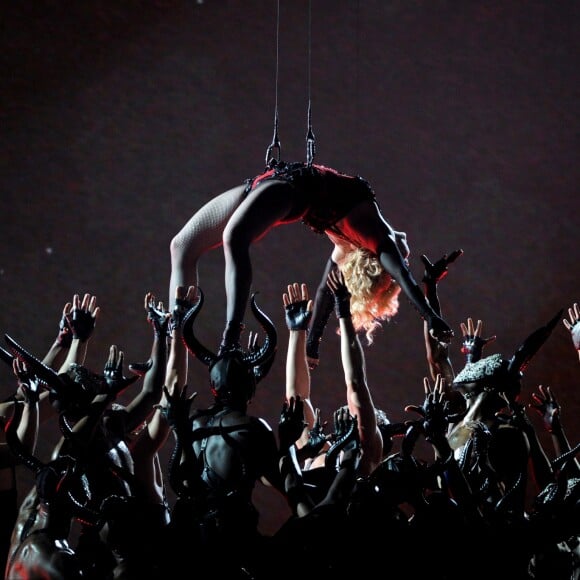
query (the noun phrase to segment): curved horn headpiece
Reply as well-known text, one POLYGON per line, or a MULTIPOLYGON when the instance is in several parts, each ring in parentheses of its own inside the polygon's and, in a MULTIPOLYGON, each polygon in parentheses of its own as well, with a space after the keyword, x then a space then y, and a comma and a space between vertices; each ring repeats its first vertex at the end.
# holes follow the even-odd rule
POLYGON ((261 348, 246 355, 245 359, 247 363, 253 366, 254 375, 257 382, 263 378, 269 370, 274 359, 274 356, 277 350, 277 332, 275 326, 272 321, 257 305, 255 297, 256 293, 251 296, 251 308, 253 313, 266 335, 265 341, 261 348))
POLYGON ((5 334, 5 339, 14 355, 25 362, 30 372, 36 375, 39 379, 47 384, 51 388, 57 391, 64 386, 57 372, 48 366, 28 351, 7 334, 5 334))
POLYGON ((206 347, 198 340, 193 331, 193 324, 204 302, 204 294, 200 287, 197 287, 198 301, 184 316, 182 326, 182 340, 189 353, 206 365, 210 366, 215 363, 217 359, 217 355, 206 347))
MULTIPOLYGON (((253 368, 254 375, 257 381, 264 377, 270 366, 277 348, 277 331, 272 321, 258 306, 256 302, 256 292, 251 297, 250 306, 254 316, 266 334, 265 342, 260 348, 244 353, 237 352, 242 361, 253 368)), ((213 366, 223 355, 219 356, 201 343, 194 333, 193 324, 204 303, 204 294, 198 286, 199 300, 186 314, 183 320, 182 332, 184 344, 191 355, 197 358, 208 367, 213 366)))
POLYGON ((563 314, 563 308, 546 324, 533 332, 523 341, 509 361, 507 369, 508 373, 518 375, 524 372, 532 359, 549 337, 563 314))

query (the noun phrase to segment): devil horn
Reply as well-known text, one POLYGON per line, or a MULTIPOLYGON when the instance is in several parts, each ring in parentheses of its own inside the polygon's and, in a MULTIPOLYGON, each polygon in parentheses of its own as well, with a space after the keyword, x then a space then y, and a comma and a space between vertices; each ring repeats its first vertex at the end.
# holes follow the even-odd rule
POLYGON ((45 382, 48 386, 56 391, 62 386, 62 382, 57 373, 57 372, 45 364, 28 351, 7 334, 5 334, 5 339, 16 357, 25 362, 30 372, 37 376, 41 381, 45 382))
POLYGON ((182 330, 183 342, 189 353, 198 359, 207 366, 211 366, 217 359, 217 355, 204 346, 195 336, 193 329, 193 324, 204 302, 204 295, 200 287, 197 288, 198 298, 197 303, 185 314, 182 325, 182 330))
POLYGON ((561 309, 547 324, 539 328, 530 334, 520 345, 510 360, 508 366, 508 372, 511 374, 524 372, 532 359, 549 337, 562 316, 564 309, 561 309))
POLYGON ((0 358, 7 364, 11 367, 14 359, 15 358, 13 354, 4 349, 4 348, 0 347, 0 358))
POLYGON ((244 356, 244 361, 254 367, 254 375, 257 381, 261 380, 267 373, 272 365, 277 348, 277 332, 275 326, 272 321, 258 306, 256 302, 256 292, 251 296, 251 309, 255 317, 262 328, 265 332, 266 336, 264 343, 257 351, 253 351, 244 356))

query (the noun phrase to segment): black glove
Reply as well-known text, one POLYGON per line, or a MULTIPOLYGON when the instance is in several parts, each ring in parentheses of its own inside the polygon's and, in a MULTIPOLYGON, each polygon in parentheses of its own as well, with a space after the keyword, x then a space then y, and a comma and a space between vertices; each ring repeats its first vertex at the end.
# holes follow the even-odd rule
POLYGON ((190 418, 191 406, 197 394, 195 391, 191 396, 187 396, 187 384, 180 389, 176 383, 171 394, 165 385, 163 388, 166 400, 166 406, 156 405, 153 407, 159 410, 177 436, 184 442, 191 432, 191 420, 190 418))
POLYGON ((484 347, 490 342, 495 341, 495 336, 486 338, 482 338, 474 335, 465 335, 462 340, 461 353, 466 355, 466 362, 471 363, 475 363, 481 359, 484 347))
POLYGON ((156 338, 161 338, 167 336, 170 319, 170 314, 164 310, 161 302, 156 305, 154 300, 148 301, 147 321, 152 325, 156 338))
POLYGON ((38 402, 40 394, 40 381, 37 376, 29 372, 25 363, 22 362, 16 357, 13 362, 13 369, 14 373, 17 378, 19 386, 22 390, 25 400, 29 404, 34 404, 38 402))
POLYGON ((74 339, 78 339, 82 342, 86 342, 92 334, 95 328, 96 320, 90 312, 80 309, 75 308, 67 319, 72 331, 72 336, 74 339))
POLYGON ((454 262, 457 258, 463 254, 463 250, 459 249, 454 251, 450 254, 446 254, 435 263, 431 263, 431 262, 426 255, 421 255, 421 259, 425 267, 424 275, 422 279, 423 283, 427 285, 427 286, 432 285, 434 286, 447 276, 448 272, 448 265, 454 262))
POLYGON ((109 357, 105 365, 103 376, 108 390, 107 394, 115 399, 120 394, 128 387, 134 383, 140 378, 138 374, 131 377, 125 377, 123 373, 124 353, 118 350, 117 345, 111 345, 109 357))
POLYGON ((337 270, 329 273, 328 284, 333 294, 334 302, 334 307, 337 318, 351 318, 350 305, 350 301, 351 295, 346 286, 342 273, 337 270))
POLYGON ((424 274, 422 280, 424 284, 426 297, 435 312, 441 316, 441 309, 438 296, 437 286, 440 281, 448 275, 448 265, 454 261, 463 254, 463 249, 453 251, 450 255, 446 254, 433 264, 426 255, 421 255, 421 259, 425 267, 424 274))
POLYGON ((312 312, 307 309, 308 301, 302 299, 301 301, 292 303, 285 307, 285 318, 288 329, 292 331, 307 330, 309 322, 312 316, 312 312))
MULTIPOLYGON (((334 412, 334 435, 332 444, 326 453, 325 464, 326 468, 333 469, 339 469, 340 465, 338 463, 339 455, 341 450, 346 451, 358 452, 360 449, 360 443, 357 417, 351 415, 346 407, 342 407, 334 412)), ((353 462, 353 466, 356 465, 356 453, 348 455, 353 462)))
POLYGON ((287 453, 288 449, 300 438, 307 424, 304 420, 304 404, 300 397, 291 397, 289 401, 284 401, 281 412, 278 427, 278 437, 280 444, 280 451, 282 454, 287 453))
POLYGON ((317 408, 315 422, 313 426, 309 431, 307 442, 303 449, 306 456, 310 458, 316 457, 329 439, 329 438, 324 432, 325 423, 322 423, 320 417, 320 410, 317 408))

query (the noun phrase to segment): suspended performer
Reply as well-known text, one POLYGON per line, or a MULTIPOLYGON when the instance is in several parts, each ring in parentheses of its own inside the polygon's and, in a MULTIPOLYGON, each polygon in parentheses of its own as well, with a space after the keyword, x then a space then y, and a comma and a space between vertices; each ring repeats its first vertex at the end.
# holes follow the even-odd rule
POLYGON ((170 300, 174 301, 176 287, 198 285, 198 259, 207 251, 223 245, 225 260, 225 286, 227 301, 226 321, 218 354, 238 347, 252 282, 251 244, 263 238, 273 227, 301 221, 316 233, 326 235, 334 245, 317 292, 308 341, 308 353, 311 369, 318 363, 320 341, 334 302, 325 284, 330 268, 337 267, 343 272, 351 298, 353 321, 357 332, 364 332, 370 345, 374 330, 397 313, 399 305, 398 298, 402 290, 427 324, 432 337, 447 344, 453 336, 451 328, 433 309, 415 280, 408 266, 409 249, 405 233, 394 230, 382 214, 370 184, 362 177, 345 174, 323 165, 299 162, 291 163, 271 159, 265 172, 213 198, 199 209, 172 240, 170 245, 171 259, 170 300))

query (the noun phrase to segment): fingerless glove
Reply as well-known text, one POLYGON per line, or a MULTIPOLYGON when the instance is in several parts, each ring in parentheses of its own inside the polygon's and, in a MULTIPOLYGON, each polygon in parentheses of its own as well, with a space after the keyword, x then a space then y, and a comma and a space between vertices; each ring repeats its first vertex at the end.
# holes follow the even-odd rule
POLYGON ((285 307, 285 317, 287 326, 289 330, 294 331, 307 330, 309 322, 313 313, 307 309, 308 301, 302 299, 302 301, 291 303, 285 307))

